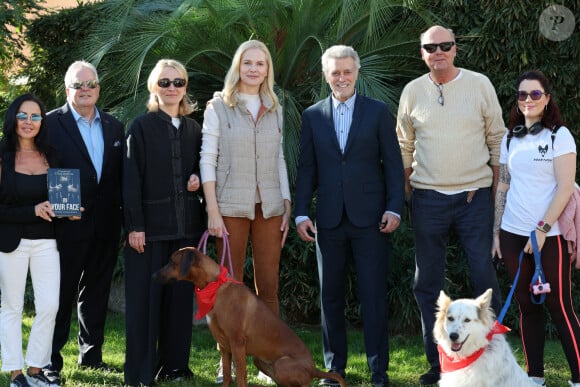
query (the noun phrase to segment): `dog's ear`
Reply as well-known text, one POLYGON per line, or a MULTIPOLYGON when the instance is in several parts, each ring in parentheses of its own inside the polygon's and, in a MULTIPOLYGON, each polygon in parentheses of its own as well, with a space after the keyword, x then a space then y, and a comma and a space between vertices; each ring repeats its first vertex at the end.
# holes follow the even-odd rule
POLYGON ((478 315, 480 319, 487 324, 492 324, 492 319, 493 321, 495 315, 490 306, 491 304, 492 293, 493 293, 492 289, 490 288, 477 298, 475 300, 478 310, 478 315))
POLYGON ((493 289, 489 288, 481 295, 477 298, 476 297, 476 301, 478 308, 484 311, 488 310, 491 304, 492 290, 493 289))
POLYGON ((185 277, 189 271, 194 255, 194 254, 191 250, 187 250, 182 252, 182 259, 180 265, 180 277, 185 277))
POLYGON ((439 297, 437 301, 437 305, 439 310, 442 311, 442 310, 446 310, 451 302, 451 300, 442 289, 441 291, 439 297))

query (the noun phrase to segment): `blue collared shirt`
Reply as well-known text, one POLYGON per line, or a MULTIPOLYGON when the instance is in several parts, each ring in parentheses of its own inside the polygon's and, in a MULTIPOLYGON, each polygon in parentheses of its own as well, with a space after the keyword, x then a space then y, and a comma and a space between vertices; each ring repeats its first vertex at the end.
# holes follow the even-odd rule
POLYGON ((333 118, 335 130, 340 147, 340 148, 343 153, 346 145, 351 125, 356 97, 356 93, 344 102, 341 102, 332 95, 333 114, 333 118))
POLYGON ((95 107, 95 116, 92 123, 83 117, 69 104, 69 106, 84 142, 96 172, 98 181, 100 181, 102 170, 104 150, 104 142, 101 118, 97 109, 95 107))

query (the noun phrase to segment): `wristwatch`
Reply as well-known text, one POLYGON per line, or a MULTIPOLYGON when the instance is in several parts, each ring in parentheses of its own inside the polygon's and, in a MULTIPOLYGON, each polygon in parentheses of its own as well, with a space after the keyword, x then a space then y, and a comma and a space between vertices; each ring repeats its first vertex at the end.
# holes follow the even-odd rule
POLYGON ((537 229, 542 232, 547 233, 551 230, 551 225, 543 221, 539 221, 537 225, 537 229))

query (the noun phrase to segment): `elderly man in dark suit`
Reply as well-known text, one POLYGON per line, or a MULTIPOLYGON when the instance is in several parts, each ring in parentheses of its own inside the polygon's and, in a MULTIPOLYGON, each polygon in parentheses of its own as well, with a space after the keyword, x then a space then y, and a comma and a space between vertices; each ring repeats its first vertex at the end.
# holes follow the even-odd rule
POLYGON ((70 66, 65 76, 67 102, 64 106, 49 113, 47 119, 50 145, 58 152, 61 168, 75 168, 80 170, 81 188, 81 204, 84 209, 80 221, 61 220, 57 226, 57 241, 60 254, 61 272, 60 301, 53 341, 51 364, 45 368, 45 374, 56 381, 63 366, 63 359, 60 352, 68 340, 73 301, 77 302, 79 330, 78 338, 79 350, 78 362, 80 366, 104 370, 110 369, 102 360, 102 347, 104 340, 104 330, 111 279, 118 254, 122 220, 122 198, 121 191, 124 132, 123 124, 112 116, 96 108, 100 90, 98 74, 94 66, 88 62, 77 61, 70 66))
MULTIPOLYGON (((346 46, 332 46, 322 55, 322 65, 325 78, 332 91, 332 95, 305 110, 302 116, 301 153, 297 179, 295 205, 297 229, 302 240, 311 242, 316 240, 318 249, 318 266, 320 278, 324 360, 326 367, 345 376, 347 357, 346 325, 344 316, 346 279, 349 260, 354 258, 364 326, 365 346, 372 386, 388 386, 387 282, 389 250, 387 235, 399 227, 404 201, 404 173, 392 117, 385 103, 357 94, 354 90, 361 62, 355 50, 346 46), (316 228, 308 216, 313 195, 317 191, 316 228)), ((333 385, 333 381, 323 379, 322 384, 333 385)))

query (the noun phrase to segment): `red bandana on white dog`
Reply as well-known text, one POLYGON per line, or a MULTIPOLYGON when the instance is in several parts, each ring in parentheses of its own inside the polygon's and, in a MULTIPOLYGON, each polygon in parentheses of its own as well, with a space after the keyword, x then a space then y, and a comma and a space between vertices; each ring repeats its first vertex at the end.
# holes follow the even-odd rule
MULTIPOLYGON (((454 358, 445 353, 445 351, 439 345, 438 347, 440 364, 442 373, 455 371, 466 367, 470 365, 478 359, 482 355, 485 350, 485 346, 466 358, 456 359, 454 358)), ((490 342, 494 334, 503 334, 509 332, 511 329, 503 325, 496 320, 491 330, 486 337, 490 342)))
POLYGON ((195 315, 195 319, 199 320, 212 310, 214 305, 218 290, 221 285, 227 282, 232 282, 240 284, 241 282, 235 280, 227 275, 228 273, 227 269, 223 266, 221 266, 221 270, 218 276, 216 281, 211 282, 202 289, 195 287, 195 293, 198 305, 198 309, 195 315))

